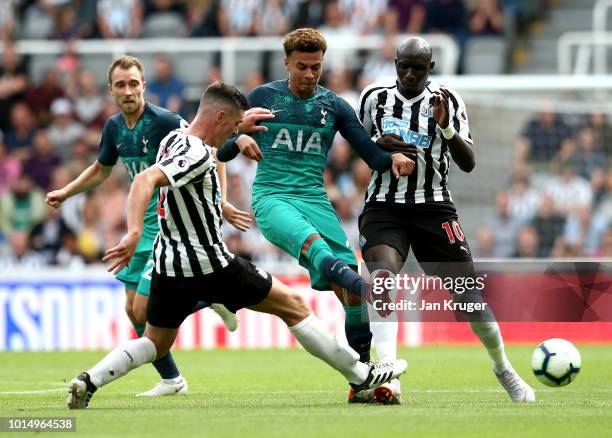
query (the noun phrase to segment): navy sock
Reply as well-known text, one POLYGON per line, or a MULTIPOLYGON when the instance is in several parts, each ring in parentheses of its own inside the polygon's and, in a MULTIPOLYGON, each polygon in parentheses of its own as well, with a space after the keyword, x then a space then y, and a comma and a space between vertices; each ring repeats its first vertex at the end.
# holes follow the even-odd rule
POLYGON ((179 377, 180 374, 172 355, 171 352, 169 352, 161 358, 157 360, 152 363, 160 375, 162 379, 173 379, 179 377))
POLYGON ((372 336, 369 321, 366 304, 360 304, 362 305, 351 307, 343 306, 346 313, 345 322, 345 332, 349 346, 355 350, 360 356, 360 362, 369 362, 372 336))
POLYGON ((307 258, 317 270, 325 280, 341 286, 355 295, 362 297, 365 295, 368 289, 368 285, 359 274, 354 271, 344 262, 333 254, 326 242, 322 239, 316 239, 311 245, 307 255, 307 258))

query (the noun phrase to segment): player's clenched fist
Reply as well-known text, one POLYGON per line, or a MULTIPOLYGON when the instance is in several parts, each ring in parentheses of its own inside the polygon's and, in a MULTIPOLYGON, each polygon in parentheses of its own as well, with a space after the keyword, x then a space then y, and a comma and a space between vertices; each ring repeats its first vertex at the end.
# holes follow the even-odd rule
POLYGON ((54 208, 59 208, 59 207, 67 198, 67 196, 64 190, 55 190, 50 192, 46 195, 46 197, 45 202, 50 206, 54 208))
POLYGON ((401 176, 406 176, 410 175, 413 171, 415 167, 415 162, 401 153, 395 153, 391 155, 392 162, 392 166, 391 168, 394 175, 397 179, 401 176))

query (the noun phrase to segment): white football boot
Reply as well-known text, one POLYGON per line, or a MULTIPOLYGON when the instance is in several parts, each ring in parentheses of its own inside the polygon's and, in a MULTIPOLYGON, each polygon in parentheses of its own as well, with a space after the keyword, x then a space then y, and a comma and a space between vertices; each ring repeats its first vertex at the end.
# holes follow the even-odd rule
POLYGON ((521 402, 531 403, 536 401, 534 390, 525 382, 511 366, 500 374, 494 373, 502 386, 507 392, 513 402, 523 403, 521 402))
POLYGON ((137 393, 137 397, 149 397, 166 396, 183 395, 187 395, 188 391, 188 385, 186 380, 181 376, 176 383, 167 383, 163 382, 163 380, 156 384, 153 388, 148 391, 138 394, 137 393))
POLYGON ((239 321, 237 314, 230 311, 222 304, 214 303, 209 306, 213 310, 220 316, 224 323, 228 331, 233 332, 237 329, 239 321))
POLYGON ((351 384, 351 386, 356 393, 363 390, 373 388, 397 378, 406 371, 407 366, 407 362, 402 359, 394 360, 396 359, 387 359, 385 360, 379 361, 372 363, 366 380, 360 384, 351 384))

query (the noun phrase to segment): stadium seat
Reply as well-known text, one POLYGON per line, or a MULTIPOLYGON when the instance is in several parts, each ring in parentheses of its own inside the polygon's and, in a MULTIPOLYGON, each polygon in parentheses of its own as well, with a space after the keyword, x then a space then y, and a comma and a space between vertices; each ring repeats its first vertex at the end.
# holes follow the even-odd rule
POLYGON ((167 12, 169 13, 160 13, 154 14, 144 20, 142 35, 143 38, 182 37, 186 35, 186 28, 184 20, 179 14, 167 12))
POLYGON ((505 72, 506 49, 506 41, 501 37, 473 37, 468 40, 466 47, 465 74, 501 74, 505 72))

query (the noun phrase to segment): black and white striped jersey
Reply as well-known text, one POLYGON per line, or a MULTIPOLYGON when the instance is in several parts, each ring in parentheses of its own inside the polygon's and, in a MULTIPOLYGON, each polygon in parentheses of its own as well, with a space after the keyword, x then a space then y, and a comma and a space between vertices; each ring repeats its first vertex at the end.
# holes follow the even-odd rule
POLYGON ((227 248, 222 240, 222 232, 221 193, 212 149, 195 136, 187 135, 178 129, 169 133, 160 143, 156 164, 168 178, 170 185, 159 189, 158 214, 159 231, 154 244, 154 259, 156 272, 173 277, 190 277, 209 274, 227 266, 234 256, 227 248))
MULTIPOLYGON (((414 172, 409 176, 395 179, 390 170, 382 173, 374 171, 366 195, 366 203, 417 204, 447 201, 453 202, 448 187, 448 170, 451 158, 447 140, 444 139, 440 128, 433 117, 432 108, 434 97, 440 91, 440 84, 430 82, 421 94, 411 99, 404 98, 398 90, 394 79, 369 85, 361 94, 358 109, 359 118, 374 140, 385 134, 393 133, 399 135, 408 143, 415 144, 420 150, 414 172)), ((445 86, 452 95, 449 103, 449 119, 456 131, 468 144, 472 144, 465 105, 459 94, 445 86)))

